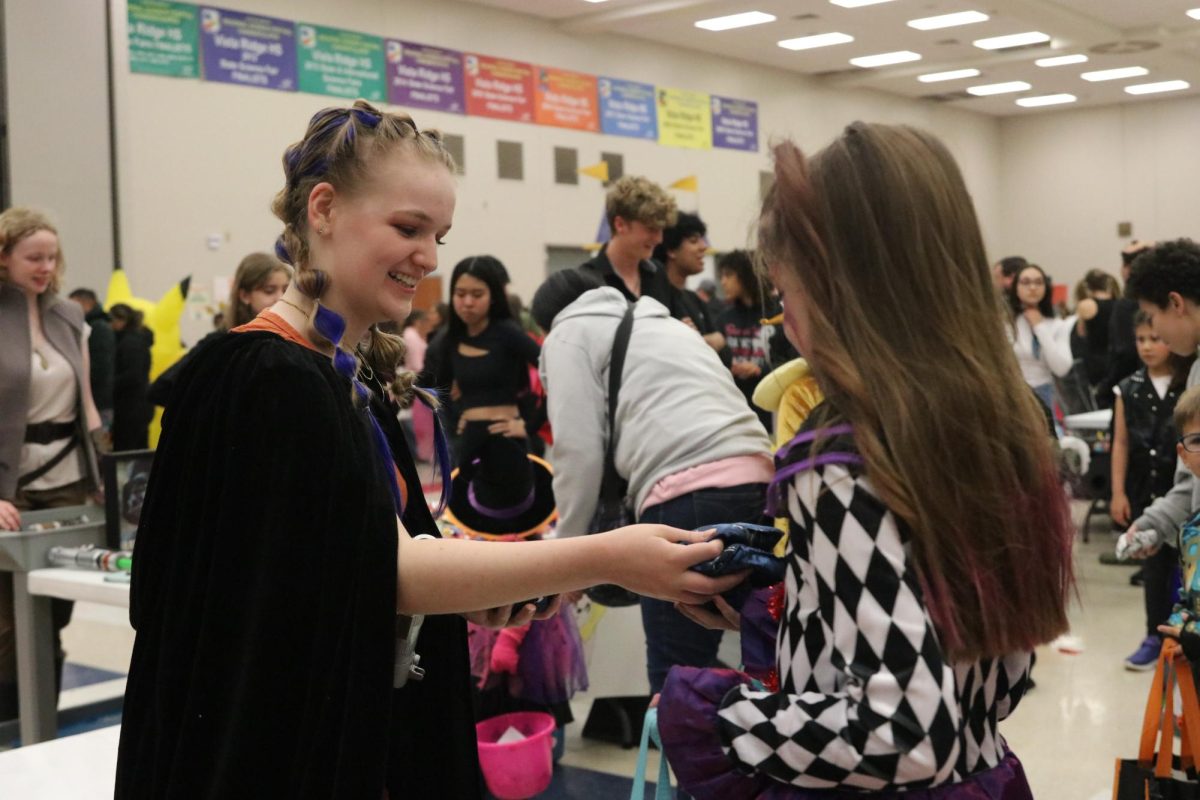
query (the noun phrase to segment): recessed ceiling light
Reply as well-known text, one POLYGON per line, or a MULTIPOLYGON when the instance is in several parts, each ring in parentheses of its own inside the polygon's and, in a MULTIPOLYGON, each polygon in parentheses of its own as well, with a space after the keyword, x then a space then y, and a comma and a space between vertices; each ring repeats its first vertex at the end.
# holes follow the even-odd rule
POLYGON ((1033 31, 1022 33, 981 39, 973 42, 976 47, 988 50, 997 50, 1042 43, 1050 41, 1050 36, 1040 32, 1033 31))
POLYGON ((585 0, 585 2, 594 3, 598 3, 607 2, 607 0, 585 0))
POLYGON ((921 60, 921 55, 911 51, 897 51, 860 57, 850 59, 850 63, 856 66, 864 68, 870 68, 921 60))
POLYGON ((942 72, 925 74, 918 76, 918 81, 925 83, 931 83, 959 79, 975 77, 981 75, 980 70, 971 68, 942 72))
POLYGON ((1182 90, 1190 88, 1190 84, 1186 81, 1182 80, 1174 80, 1145 84, 1131 85, 1124 88, 1127 93, 1137 95, 1182 90))
POLYGON ((989 19, 989 15, 976 11, 965 11, 907 21, 907 26, 920 30, 932 30, 983 22, 989 19))
POLYGON ((1150 70, 1140 67, 1131 67, 1094 71, 1082 73, 1080 77, 1085 80, 1092 82, 1115 80, 1127 78, 1144 76, 1148 74, 1150 70))
POLYGON ((1186 14, 1190 17, 1194 19, 1200 20, 1200 8, 1187 10, 1186 14))
POLYGON ((776 16, 758 11, 752 11, 702 20, 693 23, 696 27, 712 31, 721 31, 767 23, 775 21, 776 16))
POLYGON ((834 32, 784 40, 777 42, 779 47, 791 50, 803 50, 829 46, 846 43, 854 41, 854 37, 843 33, 834 32))
POLYGON ((1016 104, 1023 107, 1037 107, 1055 105, 1075 102, 1078 98, 1072 94, 1064 93, 1021 98, 1016 100, 1016 104))
POLYGON ((971 94, 977 96, 987 96, 999 94, 1016 92, 1028 90, 1032 88, 1029 83, 1022 81, 1011 81, 1002 83, 990 84, 968 87, 966 91, 971 94))
POLYGON ((854 8, 882 3, 885 2, 889 2, 892 0, 829 0, 832 4, 846 8, 854 8))
POLYGON ((1079 63, 1083 63, 1089 61, 1088 56, 1081 54, 1075 54, 1073 55, 1067 55, 1037 59, 1034 63, 1040 67, 1053 67, 1079 63))

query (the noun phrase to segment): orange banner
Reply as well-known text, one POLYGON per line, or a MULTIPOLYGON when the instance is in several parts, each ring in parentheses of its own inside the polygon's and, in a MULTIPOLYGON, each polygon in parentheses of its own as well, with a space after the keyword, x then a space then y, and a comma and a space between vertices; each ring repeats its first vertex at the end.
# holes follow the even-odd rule
POLYGON ((535 88, 535 119, 538 124, 590 131, 599 131, 597 76, 546 67, 538 67, 538 77, 535 88))

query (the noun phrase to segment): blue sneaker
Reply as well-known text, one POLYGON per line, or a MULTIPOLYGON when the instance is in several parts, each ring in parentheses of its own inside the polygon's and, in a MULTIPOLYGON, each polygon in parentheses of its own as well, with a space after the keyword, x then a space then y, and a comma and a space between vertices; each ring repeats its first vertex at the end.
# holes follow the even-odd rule
POLYGON ((1124 660, 1125 669, 1133 671, 1147 671, 1155 668, 1162 646, 1162 638, 1157 635, 1148 635, 1136 651, 1124 660))

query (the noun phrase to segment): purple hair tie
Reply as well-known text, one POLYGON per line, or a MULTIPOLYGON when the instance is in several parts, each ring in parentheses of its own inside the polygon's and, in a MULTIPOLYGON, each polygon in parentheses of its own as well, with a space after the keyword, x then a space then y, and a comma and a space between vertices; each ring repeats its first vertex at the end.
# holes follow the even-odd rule
POLYGON ((274 250, 277 257, 286 264, 293 264, 291 257, 285 244, 282 235, 276 241, 274 250))
POLYGON ((360 122, 370 128, 375 128, 381 121, 381 115, 363 109, 353 108, 350 113, 360 122))

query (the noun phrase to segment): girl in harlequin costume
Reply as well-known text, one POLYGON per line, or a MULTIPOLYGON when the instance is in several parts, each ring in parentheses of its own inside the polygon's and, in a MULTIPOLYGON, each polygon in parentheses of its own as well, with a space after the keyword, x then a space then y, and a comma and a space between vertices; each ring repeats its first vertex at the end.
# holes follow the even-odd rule
MULTIPOLYGON (((809 161, 789 142, 775 148, 775 186, 765 201, 758 244, 784 300, 786 334, 807 359, 825 397, 790 443, 778 450, 769 504, 789 521, 785 591, 747 621, 778 635, 773 664, 757 682, 732 670, 673 669, 662 692, 658 717, 663 748, 684 789, 697 798, 812 798, 849 795, 915 800, 1032 799, 1019 760, 1006 746, 996 724, 1012 713, 1026 689, 1033 648, 1067 630, 1066 601, 1073 585, 1070 552, 1073 529, 1038 402, 1029 392, 1003 333, 1005 321, 993 290, 974 210, 957 166, 940 141, 913 128, 856 123, 809 161)), ((688 616, 715 626, 723 621, 703 609, 687 608, 688 616)), ((762 651, 744 660, 761 668, 762 651)))
MULTIPOLYGON (((573 721, 568 701, 588 684, 581 639, 571 607, 550 618, 498 630, 474 624, 468 626, 472 673, 480 690, 479 719, 514 710, 550 710, 560 726, 573 721)), ((493 437, 492 444, 481 456, 453 470, 449 504, 443 518, 467 537, 485 541, 520 543, 540 540, 557 519, 550 466, 538 457, 527 453, 523 442, 509 437, 493 437)))
POLYGON ((537 609, 523 601, 613 581, 637 592, 698 603, 735 585, 738 578, 706 578, 688 568, 723 551, 701 535, 648 524, 570 540, 525 543, 521 548, 438 538, 390 402, 409 394, 411 377, 401 372, 402 343, 375 326, 407 317, 419 281, 437 267, 437 246, 451 227, 455 202, 452 161, 437 134, 419 130, 409 117, 380 111, 361 101, 350 108, 328 108, 314 115, 304 137, 284 153, 285 184, 272 207, 285 226, 276 251, 296 266, 295 280, 274 306, 187 360, 166 411, 138 532, 138 562, 132 577, 130 619, 137 631, 125 697, 115 792, 117 798, 279 797, 378 800, 382 797, 481 798, 482 787, 471 715, 465 617, 495 626, 529 623, 537 609))

